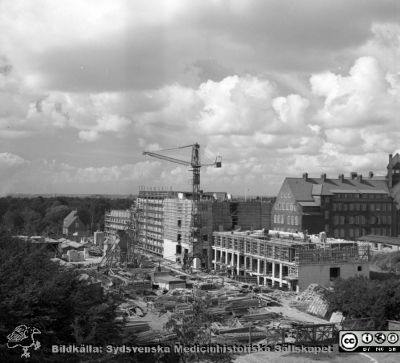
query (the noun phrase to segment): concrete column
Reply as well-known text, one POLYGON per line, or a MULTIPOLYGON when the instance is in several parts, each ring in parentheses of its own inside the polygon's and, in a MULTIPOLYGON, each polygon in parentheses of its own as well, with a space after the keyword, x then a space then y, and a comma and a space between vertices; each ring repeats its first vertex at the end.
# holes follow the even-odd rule
POLYGON ((280 279, 279 284, 279 286, 282 287, 282 282, 283 272, 283 268, 282 264, 279 264, 280 268, 279 275, 279 281, 280 279))
POLYGON ((273 261, 272 266, 272 281, 275 281, 273 280, 275 277, 275 264, 273 261))
POLYGON ((237 270, 237 274, 239 277, 240 271, 240 255, 241 254, 237 253, 237 266, 236 264, 237 268, 236 266, 237 270))

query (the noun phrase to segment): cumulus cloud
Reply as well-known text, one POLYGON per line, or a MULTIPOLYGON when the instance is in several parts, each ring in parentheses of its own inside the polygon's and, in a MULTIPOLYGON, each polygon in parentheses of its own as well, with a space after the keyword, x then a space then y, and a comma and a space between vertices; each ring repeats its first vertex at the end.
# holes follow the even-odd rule
POLYGON ((7 153, 0 153, 0 168, 8 168, 17 167, 27 163, 27 161, 19 156, 18 155, 6 152, 7 153))
MULTIPOLYGON (((35 4, 22 0, 4 0, 1 6, 8 11, 0 12, 0 41, 3 53, 0 57, 0 130, 2 167, 14 171, 3 176, 2 182, 14 190, 27 188, 28 182, 38 188, 41 180, 47 180, 43 190, 121 189, 135 191, 138 184, 178 185, 190 189, 189 174, 184 168, 163 162, 144 161, 141 150, 154 150, 200 142, 204 163, 213 161, 216 155, 223 155, 223 169, 203 168, 202 181, 203 188, 243 191, 243 186, 260 192, 277 190, 284 176, 298 175, 307 170, 313 173, 374 169, 386 161, 386 153, 396 150, 400 132, 398 120, 400 96, 400 27, 395 21, 396 1, 355 0, 351 1, 310 0, 304 4, 246 1, 195 1, 174 0, 160 4, 153 1, 71 1, 67 5, 46 0, 38 0, 35 4), (16 155, 31 155, 31 162, 21 162, 16 155), (39 158, 56 160, 48 163, 33 161, 39 158)), ((190 150, 184 148, 176 158, 190 160, 190 150)))
POLYGON ((357 60, 347 76, 336 75, 331 72, 321 74, 313 75, 310 80, 313 93, 324 98, 324 104, 322 109, 317 112, 315 119, 318 122, 322 122, 326 128, 373 125, 390 122, 400 109, 400 100, 392 95, 398 92, 393 89, 393 84, 388 83, 387 76, 380 66, 376 59, 371 57, 362 57, 357 60))

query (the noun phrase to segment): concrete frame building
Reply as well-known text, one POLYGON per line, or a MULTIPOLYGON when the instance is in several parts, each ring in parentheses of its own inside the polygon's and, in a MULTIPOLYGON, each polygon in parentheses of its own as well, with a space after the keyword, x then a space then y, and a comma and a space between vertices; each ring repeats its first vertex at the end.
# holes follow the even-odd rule
POLYGON ((104 230, 107 237, 111 234, 115 234, 119 230, 128 230, 132 223, 132 212, 131 208, 126 210, 112 210, 106 211, 104 221, 104 230))
POLYGON ((246 232, 213 232, 214 243, 213 248, 214 256, 212 261, 214 270, 226 272, 229 276, 255 276, 260 285, 284 288, 294 291, 303 291, 310 283, 317 283, 327 288, 335 278, 347 278, 358 275, 369 277, 369 246, 360 246, 356 243, 347 241, 329 240, 319 244, 301 241, 301 237, 281 238, 268 235, 263 231, 254 232, 246 232))
MULTIPOLYGON (((148 190, 139 190, 139 195, 137 199, 137 207, 139 238, 139 247, 143 250, 176 262, 183 262, 185 254, 191 254, 193 250, 191 243, 192 214, 193 202, 191 198, 191 193, 187 192, 148 190)), ((253 229, 270 228, 270 217, 272 206, 271 201, 236 201, 228 200, 226 193, 209 193, 202 194, 199 206, 200 210, 201 234, 201 239, 198 246, 201 250, 195 251, 203 256, 203 268, 209 268, 211 264, 212 253, 211 244, 213 231, 220 230, 231 230, 237 228, 253 229)), ((201 266, 196 264, 196 268, 201 266)))

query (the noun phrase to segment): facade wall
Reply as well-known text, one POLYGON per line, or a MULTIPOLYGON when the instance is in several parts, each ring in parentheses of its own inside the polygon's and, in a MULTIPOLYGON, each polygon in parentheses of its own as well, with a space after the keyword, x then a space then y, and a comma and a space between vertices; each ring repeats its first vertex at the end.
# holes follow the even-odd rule
POLYGON ((340 278, 346 279, 351 277, 358 276, 362 276, 369 277, 369 267, 368 262, 361 262, 359 263, 353 263, 331 264, 299 265, 298 271, 299 291, 305 290, 310 284, 315 283, 325 287, 330 287, 334 280, 330 276, 330 268, 340 268, 340 278), (357 270, 361 267, 361 271, 357 270))
POLYGON ((301 207, 297 202, 290 189, 286 182, 284 182, 279 192, 275 202, 272 208, 271 221, 272 229, 275 230, 289 232, 303 231, 304 228, 302 224, 302 211, 301 207))
POLYGON ((137 206, 140 211, 138 225, 139 223, 139 246, 146 251, 161 255, 163 254, 163 198, 158 197, 157 195, 146 195, 142 198, 139 193, 139 197, 137 200, 137 206))
POLYGON ((394 224, 396 213, 396 209, 392 200, 388 194, 365 194, 343 193, 334 195, 331 200, 328 211, 329 215, 329 219, 327 219, 329 226, 328 236, 338 238, 355 239, 360 236, 371 234, 385 236, 394 236, 395 232, 394 224))
MULTIPOLYGON (((192 225, 192 216, 193 200, 184 198, 164 199, 163 222, 164 244, 166 240, 169 246, 163 246, 168 249, 168 253, 175 255, 176 260, 182 262, 185 254, 200 253, 203 257, 204 267, 208 267, 211 259, 211 244, 213 228, 212 201, 201 201, 199 205, 200 222, 201 226, 200 237, 201 239, 196 246, 192 245, 191 237, 192 225), (170 245, 175 243, 175 249, 170 245), (199 247, 198 251, 195 247, 199 247)), ((166 251, 162 254, 168 257, 166 251)))
POLYGON ((78 233, 79 236, 86 235, 87 230, 86 227, 81 220, 77 217, 76 217, 73 223, 68 227, 63 227, 63 234, 68 235, 66 236, 71 236, 75 233, 78 233))
POLYGON ((104 226, 106 235, 113 234, 119 230, 125 230, 129 228, 131 224, 132 216, 132 210, 110 210, 105 213, 105 222, 104 226))

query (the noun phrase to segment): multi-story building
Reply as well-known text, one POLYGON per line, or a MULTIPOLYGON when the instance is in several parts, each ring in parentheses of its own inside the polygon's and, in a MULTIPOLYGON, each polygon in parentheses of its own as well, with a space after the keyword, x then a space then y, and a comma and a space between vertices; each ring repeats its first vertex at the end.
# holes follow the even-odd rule
POLYGON ((163 257, 167 259, 184 262, 185 257, 194 254, 202 256, 201 261, 195 260, 194 267, 199 267, 202 262, 202 267, 206 267, 210 265, 211 260, 210 256, 212 235, 213 230, 212 211, 213 203, 211 199, 202 200, 199 205, 200 223, 200 241, 192 241, 191 237, 193 225, 193 219, 192 215, 193 207, 193 200, 189 198, 183 193, 179 193, 178 198, 169 198, 164 200, 164 215, 163 226, 164 230, 163 251, 163 257))
MULTIPOLYGON (((376 176, 371 172, 365 177, 354 172, 348 178, 342 174, 337 178, 329 178, 323 173, 320 178, 310 178, 306 172, 302 178, 286 178, 279 192, 272 211, 272 226, 273 230, 292 232, 307 230, 308 233, 317 233, 324 231, 330 236, 337 238, 356 239, 360 236, 367 235, 396 236, 398 229, 395 222, 397 213, 395 197, 392 197, 394 181, 398 174, 393 172, 392 154, 389 160, 391 172, 386 176, 376 176)), ((394 167, 400 167, 399 162, 394 167)))
POLYGON ((359 275, 369 277, 369 245, 358 246, 356 242, 325 239, 316 243, 311 243, 301 238, 279 238, 264 231, 230 232, 213 232, 213 258, 212 262, 214 270, 226 272, 233 277, 238 276, 251 276, 256 277, 259 284, 268 286, 286 288, 293 291, 303 291, 312 283, 316 283, 322 286, 329 287, 336 278, 347 278, 359 275))
MULTIPOLYGON (((170 191, 140 190, 137 205, 139 237, 139 245, 144 250, 174 261, 183 262, 185 255, 192 255, 194 249, 199 248, 194 253, 202 256, 202 267, 211 267, 211 250, 212 232, 216 230, 231 230, 237 228, 253 229, 270 228, 270 215, 273 204, 269 201, 252 201, 248 202, 227 200, 227 193, 203 193, 199 206, 200 222, 201 228, 200 235, 201 240, 194 247, 191 239, 193 202, 190 193, 170 191)), ((198 263, 195 267, 201 267, 198 263)))
POLYGON ((131 228, 132 220, 132 212, 131 208, 126 210, 112 210, 106 211, 104 221, 104 230, 107 237, 111 234, 115 234, 118 230, 122 231, 127 230, 131 228))
POLYGON ((139 247, 148 252, 150 252, 163 257, 163 230, 164 210, 163 206, 165 198, 177 198, 179 192, 171 191, 140 190, 136 203, 137 203, 138 220, 139 240, 139 247))

